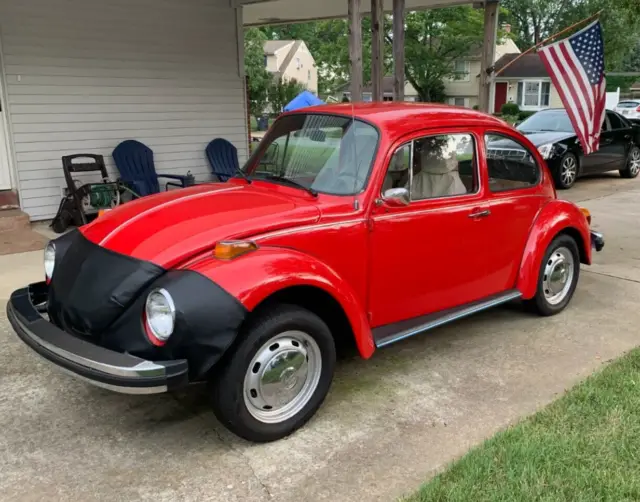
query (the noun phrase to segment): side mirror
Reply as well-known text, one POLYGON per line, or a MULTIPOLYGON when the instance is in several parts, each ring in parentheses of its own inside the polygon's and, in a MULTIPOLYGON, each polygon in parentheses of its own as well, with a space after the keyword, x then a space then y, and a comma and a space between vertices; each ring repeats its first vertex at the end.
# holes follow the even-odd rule
POLYGON ((405 188, 392 188, 385 191, 383 195, 383 200, 390 205, 395 206, 404 206, 409 205, 410 201, 410 196, 409 191, 405 188))

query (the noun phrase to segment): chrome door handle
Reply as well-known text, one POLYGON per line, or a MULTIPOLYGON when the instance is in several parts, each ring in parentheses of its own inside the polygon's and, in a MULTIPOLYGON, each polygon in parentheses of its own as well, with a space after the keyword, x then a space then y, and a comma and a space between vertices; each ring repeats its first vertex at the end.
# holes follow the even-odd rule
POLYGON ((485 210, 474 212, 468 215, 471 218, 477 218, 486 217, 490 216, 491 212, 489 209, 485 210))

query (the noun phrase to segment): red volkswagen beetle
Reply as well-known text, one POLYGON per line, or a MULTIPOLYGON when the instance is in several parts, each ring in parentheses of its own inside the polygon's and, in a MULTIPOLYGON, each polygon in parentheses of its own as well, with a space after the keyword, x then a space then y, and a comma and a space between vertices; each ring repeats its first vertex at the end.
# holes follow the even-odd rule
POLYGON ((333 377, 337 345, 353 342, 365 360, 382 347, 490 307, 518 299, 542 315, 556 314, 568 305, 578 283, 580 263, 590 264, 592 249, 604 246, 602 235, 590 230, 590 214, 571 203, 557 199, 545 162, 529 140, 501 120, 473 111, 454 107, 387 103, 362 105, 326 105, 284 115, 277 120, 246 165, 226 183, 211 183, 146 197, 113 210, 92 223, 48 243, 44 260, 46 280, 12 293, 7 314, 17 334, 33 350, 60 367, 96 385, 124 393, 160 393, 194 382, 208 382, 215 415, 233 432, 252 441, 273 441, 290 433, 310 419, 326 397, 333 377))

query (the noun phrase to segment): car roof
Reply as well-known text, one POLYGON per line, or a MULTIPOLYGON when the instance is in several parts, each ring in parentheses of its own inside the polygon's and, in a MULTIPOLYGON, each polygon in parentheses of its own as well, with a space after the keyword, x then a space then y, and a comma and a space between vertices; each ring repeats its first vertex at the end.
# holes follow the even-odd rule
POLYGON ((370 123, 385 131, 392 136, 399 136, 410 130, 426 128, 441 125, 482 125, 508 127, 504 121, 490 115, 466 108, 440 104, 403 102, 377 102, 375 103, 353 103, 327 104, 304 108, 290 113, 315 113, 351 116, 370 123))

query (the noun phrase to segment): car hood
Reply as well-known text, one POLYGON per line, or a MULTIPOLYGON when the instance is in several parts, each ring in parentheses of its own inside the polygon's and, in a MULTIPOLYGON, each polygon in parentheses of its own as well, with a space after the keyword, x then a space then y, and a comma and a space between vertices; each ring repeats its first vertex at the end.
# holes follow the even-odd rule
POLYGON ((560 132, 542 131, 540 132, 531 132, 523 133, 535 146, 539 146, 550 143, 556 143, 561 141, 575 136, 575 133, 566 132, 558 131, 560 132))
POLYGON ((234 182, 199 185, 194 187, 169 191, 135 200, 113 209, 80 230, 87 239, 107 249, 167 268, 212 248, 218 240, 247 238, 261 233, 316 222, 321 214, 313 200, 304 196, 295 197, 264 184, 253 183, 249 185, 239 181, 234 182))

